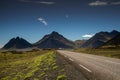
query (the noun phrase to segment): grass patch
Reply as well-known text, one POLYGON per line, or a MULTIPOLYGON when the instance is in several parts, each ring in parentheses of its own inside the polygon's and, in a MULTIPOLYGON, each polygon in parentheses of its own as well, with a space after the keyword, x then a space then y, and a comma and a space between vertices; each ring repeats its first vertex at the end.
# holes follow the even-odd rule
POLYGON ((42 57, 43 53, 47 53, 49 51, 37 51, 31 52, 33 51, 29 52, 22 52, 20 55, 19 51, 17 54, 17 52, 15 53, 14 51, 14 53, 10 51, 11 52, 2 53, 1 51, 0 56, 0 60, 1 58, 0 63, 0 70, 1 68, 0 75, 0 79, 3 80, 23 80, 30 77, 34 75, 34 72, 38 70, 40 65, 41 55, 42 57))
POLYGON ((77 49, 73 50, 76 52, 80 52, 84 53, 97 55, 109 57, 115 58, 119 58, 120 60, 120 49, 91 49, 79 48, 81 49, 77 49))
POLYGON ((33 51, 18 53, 13 52, 15 53, 9 52, 3 52, 5 53, 0 52, 0 80, 47 80, 45 79, 52 80, 56 80, 59 75, 63 75, 61 74, 59 74, 61 70, 59 70, 59 65, 58 67, 56 59, 56 55, 55 51, 51 50, 43 50, 39 51, 33 51))
POLYGON ((56 80, 67 80, 65 75, 59 75, 56 80))

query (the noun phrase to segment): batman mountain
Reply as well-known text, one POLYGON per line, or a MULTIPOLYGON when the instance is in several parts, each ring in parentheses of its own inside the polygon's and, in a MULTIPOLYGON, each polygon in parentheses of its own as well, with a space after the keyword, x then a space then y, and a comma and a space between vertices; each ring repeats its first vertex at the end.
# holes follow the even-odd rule
POLYGON ((54 48, 58 49, 59 48, 73 48, 75 44, 73 44, 75 43, 67 39, 57 32, 54 31, 50 34, 46 35, 40 40, 34 44, 35 47, 42 48, 54 48))
POLYGON ((111 31, 113 32, 101 32, 97 33, 91 38, 84 43, 81 47, 84 48, 96 48, 101 46, 114 37, 120 33, 120 32, 119 32, 115 30, 111 31))
POLYGON ((32 43, 31 45, 29 42, 22 38, 16 37, 17 38, 13 38, 1 49, 23 49, 27 48, 32 47, 32 43))

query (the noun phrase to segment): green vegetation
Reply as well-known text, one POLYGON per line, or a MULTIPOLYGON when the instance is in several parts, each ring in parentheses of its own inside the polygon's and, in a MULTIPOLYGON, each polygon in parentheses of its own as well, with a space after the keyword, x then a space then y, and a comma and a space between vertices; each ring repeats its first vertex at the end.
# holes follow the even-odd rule
POLYGON ((103 56, 109 57, 118 58, 120 59, 120 49, 91 49, 79 48, 80 49, 76 49, 73 51, 79 52, 91 54, 103 56))
POLYGON ((57 78, 57 80, 66 80, 66 76, 64 75, 59 75, 57 78))
POLYGON ((56 54, 55 51, 51 50, 40 50, 42 51, 37 51, 21 52, 14 52, 16 51, 10 52, 12 51, 8 52, 0 52, 0 80, 44 80, 48 79, 49 80, 64 80, 62 79, 58 79, 61 77, 58 75, 62 75, 66 76, 65 75, 64 73, 61 73, 61 70, 57 64, 56 58, 56 54))

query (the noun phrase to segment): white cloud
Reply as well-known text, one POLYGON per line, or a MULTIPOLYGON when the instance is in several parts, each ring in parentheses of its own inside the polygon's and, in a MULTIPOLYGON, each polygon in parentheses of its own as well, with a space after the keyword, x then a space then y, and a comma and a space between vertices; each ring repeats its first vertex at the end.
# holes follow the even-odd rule
POLYGON ((41 4, 50 5, 52 5, 56 3, 54 2, 42 1, 38 1, 28 0, 19 0, 22 2, 28 2, 41 4))
POLYGON ((108 2, 102 1, 97 0, 97 1, 89 3, 89 6, 104 6, 108 5, 108 2))
POLYGON ((89 3, 89 6, 101 6, 114 5, 120 5, 120 1, 116 2, 114 2, 102 1, 96 0, 98 1, 96 1, 89 3))
POLYGON ((118 2, 111 2, 111 5, 120 5, 120 1, 118 2))
POLYGON ((37 3, 39 3, 49 5, 55 4, 55 2, 49 2, 41 1, 37 1, 37 3))
POLYGON ((46 27, 48 24, 45 20, 44 18, 43 18, 38 18, 38 22, 39 21, 45 25, 46 27))
POLYGON ((94 36, 94 34, 86 34, 81 37, 85 38, 90 38, 94 36))

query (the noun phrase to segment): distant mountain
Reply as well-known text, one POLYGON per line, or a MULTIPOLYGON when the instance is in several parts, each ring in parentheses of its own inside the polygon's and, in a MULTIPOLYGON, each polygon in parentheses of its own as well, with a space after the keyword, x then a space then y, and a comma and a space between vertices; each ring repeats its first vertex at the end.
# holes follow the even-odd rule
POLYGON ((50 34, 46 35, 40 40, 33 45, 37 47, 40 48, 73 48, 74 44, 73 42, 67 39, 57 32, 54 31, 50 34))
POLYGON ((32 47, 32 43, 31 45, 29 42, 22 38, 16 37, 17 38, 13 38, 1 49, 22 49, 32 47))
POLYGON ((120 48, 120 34, 119 34, 113 38, 105 43, 105 44, 102 45, 101 48, 120 48))
POLYGON ((84 43, 81 47, 84 48, 96 48, 102 45, 106 42, 114 37, 120 33, 120 32, 119 32, 115 30, 111 31, 113 32, 101 32, 97 33, 91 38, 84 43))
POLYGON ((74 41, 74 42, 77 48, 78 47, 79 47, 84 44, 87 40, 78 40, 74 41))

